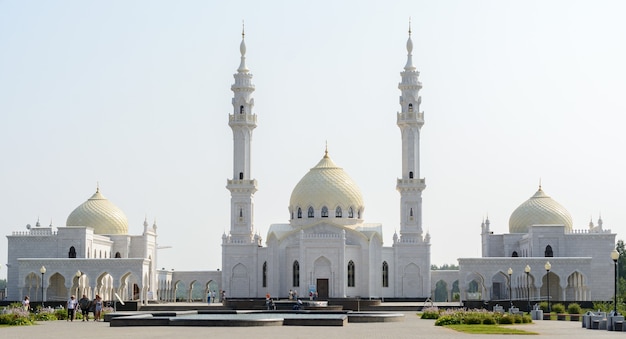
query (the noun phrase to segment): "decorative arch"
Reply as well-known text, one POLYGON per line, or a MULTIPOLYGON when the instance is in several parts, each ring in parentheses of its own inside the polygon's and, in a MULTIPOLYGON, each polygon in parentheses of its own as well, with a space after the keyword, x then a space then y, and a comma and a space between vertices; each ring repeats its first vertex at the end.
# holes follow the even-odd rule
POLYGON ((385 261, 383 261, 382 266, 382 287, 389 287, 389 266, 387 262, 385 261))
POLYGON ((553 257, 553 250, 551 245, 547 245, 544 252, 544 256, 547 257, 553 257))
POLYGON ((323 218, 327 218, 328 216, 328 208, 325 206, 323 206, 321 212, 321 217, 323 218))
POLYGON ((342 210, 340 206, 337 206, 335 210, 335 217, 338 218, 342 218, 342 210))
POLYGON ((434 302, 444 302, 448 301, 448 288, 447 284, 444 280, 440 280, 436 282, 435 287, 433 299, 434 302))
POLYGON ((298 261, 296 259, 293 263, 292 268, 292 286, 295 287, 299 287, 300 285, 300 266, 298 261))
POLYGON ((268 267, 267 262, 266 260, 263 264, 262 269, 262 287, 267 287, 267 281, 268 267))
POLYGON ((314 216, 314 210, 312 206, 309 206, 308 211, 308 218, 313 218, 314 216))
POLYGON ((69 247, 68 258, 76 258, 76 250, 74 246, 69 247))
MULTIPOLYGON (((590 291, 588 286, 586 277, 579 271, 575 271, 567 277, 567 284, 565 292, 565 301, 569 301, 573 300, 578 301, 586 301, 590 300, 590 291)), ((552 287, 552 278, 549 285, 552 287)), ((551 293, 552 295, 552 288, 551 293)))
POLYGON ((404 267, 402 278, 402 293, 403 297, 417 297, 422 296, 422 289, 423 287, 421 273, 419 267, 414 263, 410 263, 404 267))
POLYGON ((241 263, 236 264, 232 270, 231 285, 232 283, 230 295, 234 297, 248 297, 250 293, 250 282, 249 271, 247 267, 241 263))
POLYGON ((518 252, 517 251, 513 251, 511 256, 514 257, 519 257, 518 252))
POLYGON ((354 261, 350 260, 348 263, 347 270, 347 286, 350 287, 355 287, 355 275, 356 277, 355 270, 355 265, 354 261))

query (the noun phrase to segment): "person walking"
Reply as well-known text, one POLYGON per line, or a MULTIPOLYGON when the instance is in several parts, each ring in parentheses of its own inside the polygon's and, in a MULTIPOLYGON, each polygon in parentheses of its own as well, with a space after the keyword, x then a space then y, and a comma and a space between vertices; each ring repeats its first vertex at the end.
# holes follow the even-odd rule
POLYGON ((79 301, 79 306, 81 310, 83 319, 82 321, 88 321, 89 317, 89 313, 91 305, 91 300, 87 298, 85 294, 83 294, 81 299, 79 301))
POLYGON ((26 311, 29 311, 30 308, 29 303, 30 305, 29 297, 27 296, 25 296, 23 301, 22 302, 23 309, 26 311))
POLYGON ((95 321, 100 321, 101 314, 103 307, 103 303, 101 297, 98 295, 96 295, 96 297, 93 302, 95 306, 94 313, 94 317, 95 321))
POLYGON ((70 299, 67 302, 67 311, 68 317, 67 321, 73 321, 75 317, 75 312, 78 305, 78 303, 74 295, 71 295, 70 299))

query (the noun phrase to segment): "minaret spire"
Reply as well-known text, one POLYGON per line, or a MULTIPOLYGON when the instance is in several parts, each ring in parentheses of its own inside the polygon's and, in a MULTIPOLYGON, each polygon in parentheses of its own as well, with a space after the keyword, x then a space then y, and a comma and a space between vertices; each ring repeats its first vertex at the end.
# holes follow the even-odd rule
POLYGON ((412 56, 413 44, 411 37, 412 30, 411 29, 411 21, 409 17, 409 27, 408 34, 409 36, 406 44, 407 52, 407 62, 404 68, 407 71, 414 71, 416 68, 413 64, 412 56))

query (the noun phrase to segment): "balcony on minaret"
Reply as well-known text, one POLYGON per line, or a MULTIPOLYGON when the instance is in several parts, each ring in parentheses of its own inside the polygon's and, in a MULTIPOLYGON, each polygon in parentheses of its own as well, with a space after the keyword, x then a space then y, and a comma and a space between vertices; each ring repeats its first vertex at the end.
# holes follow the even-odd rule
POLYGON ((227 189, 228 189, 232 191, 250 191, 256 192, 257 188, 257 181, 254 179, 228 179, 227 182, 227 189))
POLYGON ((229 117, 229 125, 250 125, 248 124, 256 125, 257 121, 257 117, 256 114, 230 114, 229 117))
POLYGON ((425 179, 426 178, 418 178, 408 179, 401 178, 397 179, 397 190, 417 190, 422 191, 426 188, 425 179))
POLYGON ((401 125, 402 124, 407 124, 409 125, 414 124, 419 126, 423 126, 424 122, 424 113, 422 112, 400 112, 398 113, 397 114, 397 124, 401 125))

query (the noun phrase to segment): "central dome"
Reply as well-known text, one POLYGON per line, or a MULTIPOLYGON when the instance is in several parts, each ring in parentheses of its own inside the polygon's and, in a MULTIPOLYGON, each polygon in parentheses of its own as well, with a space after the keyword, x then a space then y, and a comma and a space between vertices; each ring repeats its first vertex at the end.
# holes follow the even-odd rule
POLYGON ((570 213, 560 204, 544 193, 540 186, 538 191, 530 198, 519 206, 511 215, 509 221, 509 233, 527 233, 531 225, 564 225, 566 231, 572 231, 572 219, 570 213))
POLYGON ((100 193, 98 188, 96 192, 85 202, 77 207, 68 217, 66 224, 67 227, 78 226, 85 226, 93 228, 95 234, 128 234, 128 222, 126 217, 122 210, 121 210, 107 199, 100 193))
POLYGON ((331 159, 326 151, 324 156, 314 168, 311 168, 309 172, 301 179, 292 192, 290 200, 289 210, 295 215, 299 207, 307 217, 307 212, 310 206, 315 210, 315 217, 319 216, 324 206, 329 210, 328 215, 335 216, 335 211, 339 208, 344 212, 343 217, 351 217, 348 212, 352 209, 353 213, 353 217, 362 218, 362 212, 364 208, 362 196, 360 189, 344 170, 336 165, 331 159))

